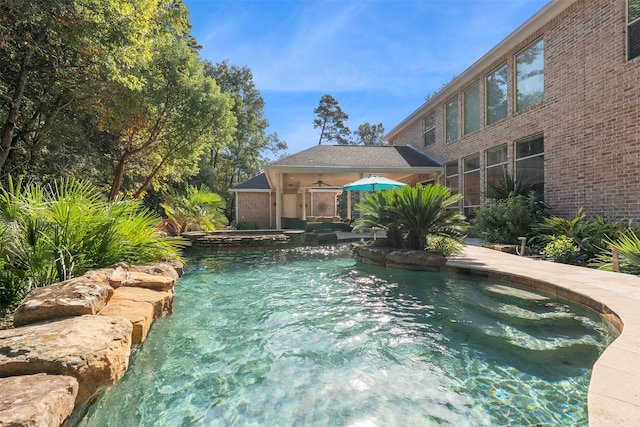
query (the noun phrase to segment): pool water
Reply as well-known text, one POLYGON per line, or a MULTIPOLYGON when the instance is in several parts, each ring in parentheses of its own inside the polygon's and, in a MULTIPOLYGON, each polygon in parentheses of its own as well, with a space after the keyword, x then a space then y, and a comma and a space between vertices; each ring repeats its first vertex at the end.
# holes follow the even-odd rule
POLYGON ((104 392, 80 424, 84 426, 410 426, 587 425, 587 393, 592 365, 618 332, 587 308, 486 278, 380 268, 355 263, 347 246, 243 253, 212 252, 191 256, 186 273, 175 287, 174 315, 156 320, 145 342, 133 352, 129 370, 120 382, 104 392))

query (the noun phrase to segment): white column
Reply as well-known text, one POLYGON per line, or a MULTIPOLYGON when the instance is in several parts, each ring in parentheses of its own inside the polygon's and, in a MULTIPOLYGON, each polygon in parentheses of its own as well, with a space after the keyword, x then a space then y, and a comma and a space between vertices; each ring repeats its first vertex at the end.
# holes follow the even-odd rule
POLYGON ((282 174, 278 172, 276 174, 276 229, 282 229, 282 174))

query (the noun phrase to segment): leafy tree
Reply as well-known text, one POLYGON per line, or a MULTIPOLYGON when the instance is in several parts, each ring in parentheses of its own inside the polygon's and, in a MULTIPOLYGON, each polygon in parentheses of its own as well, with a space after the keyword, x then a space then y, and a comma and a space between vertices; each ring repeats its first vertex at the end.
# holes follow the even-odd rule
POLYGON ((235 118, 236 126, 226 143, 208 146, 201 162, 201 174, 191 182, 204 183, 227 200, 227 216, 232 218, 233 194, 227 190, 238 183, 255 176, 269 160, 265 157, 266 153, 276 154, 287 149, 286 143, 280 140, 276 133, 267 134, 268 121, 264 118, 264 100, 253 82, 253 76, 250 68, 231 65, 226 61, 217 64, 205 63, 205 74, 215 79, 222 92, 231 98, 231 113, 235 118))
POLYGON ((358 138, 355 144, 370 145, 381 145, 382 143, 381 139, 384 134, 384 126, 380 123, 373 125, 367 122, 360 125, 354 133, 358 138))
POLYGON ((40 0, 24 1, 0 0, 0 115, 0 172, 6 173, 7 162, 11 174, 18 165, 27 170, 44 153, 51 152, 46 148, 54 132, 65 127, 73 109, 83 110, 90 104, 101 84, 113 82, 132 88, 139 88, 143 82, 137 72, 139 63, 147 60, 151 56, 152 42, 160 33, 167 32, 188 40, 189 26, 185 7, 180 0, 40 0))
POLYGON ((329 141, 334 141, 342 145, 348 145, 351 132, 349 128, 344 123, 349 117, 340 107, 337 100, 330 95, 326 94, 321 97, 318 107, 314 108, 314 112, 319 117, 313 120, 313 124, 314 128, 320 128, 320 136, 318 144, 320 145, 324 140, 329 141))
POLYGON ((141 68, 145 83, 138 91, 120 85, 114 88, 114 96, 106 97, 103 105, 106 112, 101 128, 115 136, 112 149, 116 156, 116 167, 109 197, 113 201, 125 185, 125 192, 136 197, 141 197, 146 189, 153 184, 157 185, 166 178, 178 181, 197 172, 198 159, 203 152, 206 144, 224 144, 232 131, 234 120, 230 113, 230 98, 223 95, 213 79, 204 75, 202 63, 184 40, 165 38, 157 41, 151 60, 141 68), (135 167, 128 167, 130 162, 135 167))

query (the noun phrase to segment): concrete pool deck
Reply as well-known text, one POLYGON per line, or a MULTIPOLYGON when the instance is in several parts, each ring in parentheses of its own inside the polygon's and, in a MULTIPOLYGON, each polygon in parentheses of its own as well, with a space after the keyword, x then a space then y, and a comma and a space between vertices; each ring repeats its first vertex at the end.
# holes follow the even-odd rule
POLYGON ((446 269, 453 271, 484 275, 541 290, 589 306, 621 329, 621 334, 605 351, 594 365, 588 395, 588 408, 589 426, 640 426, 640 276, 609 272, 513 255, 473 245, 467 245, 463 253, 447 262, 446 269))

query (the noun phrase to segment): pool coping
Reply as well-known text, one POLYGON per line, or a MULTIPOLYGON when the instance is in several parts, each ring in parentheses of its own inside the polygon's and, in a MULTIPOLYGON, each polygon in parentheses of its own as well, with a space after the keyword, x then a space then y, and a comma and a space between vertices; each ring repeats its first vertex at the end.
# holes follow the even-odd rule
POLYGON ((460 255, 447 261, 444 270, 472 274, 479 274, 536 289, 583 304, 598 312, 621 330, 620 336, 609 345, 593 366, 588 395, 588 410, 589 426, 640 425, 640 277, 636 276, 556 263, 548 261, 509 254, 481 247, 468 245, 460 255))

